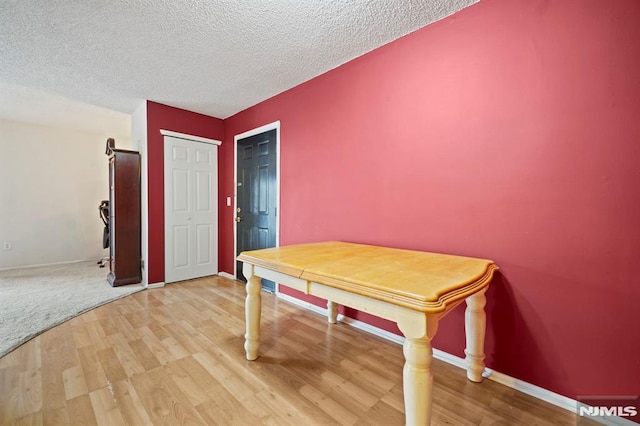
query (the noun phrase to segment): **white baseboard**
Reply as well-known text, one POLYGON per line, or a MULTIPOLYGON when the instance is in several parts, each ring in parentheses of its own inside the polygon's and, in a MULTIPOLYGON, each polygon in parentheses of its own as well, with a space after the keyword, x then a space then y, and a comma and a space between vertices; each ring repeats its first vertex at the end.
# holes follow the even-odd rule
POLYGON ((577 409, 577 401, 532 384, 496 371, 486 368, 487 376, 489 379, 519 391, 537 398, 559 407, 575 413, 577 409))
POLYGON ((164 287, 165 286, 165 282, 156 282, 158 283, 147 284, 146 287, 148 289, 164 287))
POLYGON ((219 272, 218 275, 222 277, 236 281, 237 281, 237 278, 233 275, 227 272, 219 272))
MULTIPOLYGON (((482 376, 519 391, 557 406, 575 413, 577 409, 577 401, 537 386, 495 371, 486 368, 482 376)), ((404 337, 395 334, 363 322, 343 316, 339 313, 338 320, 339 321, 398 344, 404 344, 404 337)), ((464 359, 437 349, 433 349, 433 354, 434 358, 450 364, 460 368, 466 369, 466 364, 464 359)), ((281 293, 277 296, 284 300, 319 314, 326 316, 327 310, 305 301, 281 293)))
POLYGON ((90 259, 65 261, 49 263, 41 264, 26 265, 9 267, 4 268, 0 268, 0 271, 13 270, 17 269, 30 268, 41 267, 61 265, 93 261, 98 265, 97 261, 101 259, 92 258, 90 259))

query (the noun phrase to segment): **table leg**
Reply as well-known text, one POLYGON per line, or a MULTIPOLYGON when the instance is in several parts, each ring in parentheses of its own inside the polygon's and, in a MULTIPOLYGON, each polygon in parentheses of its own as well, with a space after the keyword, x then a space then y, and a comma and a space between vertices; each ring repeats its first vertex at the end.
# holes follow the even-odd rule
POLYGON ((330 300, 327 301, 327 306, 328 322, 332 324, 336 324, 337 322, 338 309, 338 305, 334 302, 330 300))
POLYGON ((468 379, 475 382, 481 382, 484 369, 484 360, 485 356, 484 351, 484 345, 486 325, 486 316, 484 308, 486 303, 485 291, 488 289, 486 288, 470 296, 466 299, 467 307, 465 313, 466 354, 467 372, 468 379))
POLYGON ((438 317, 420 314, 421 317, 407 318, 398 322, 398 326, 405 336, 403 351, 405 358, 405 364, 403 370, 403 386, 405 410, 405 421, 407 426, 426 426, 430 424, 431 418, 432 393, 433 385, 433 375, 431 370, 432 356, 431 340, 435 335, 438 325, 438 317))
POLYGON ((252 274, 248 276, 245 268, 243 269, 243 273, 247 279, 246 290, 247 294, 245 304, 246 330, 244 347, 246 352, 246 356, 247 360, 254 360, 258 357, 259 339, 260 320, 261 314, 261 278, 252 274))

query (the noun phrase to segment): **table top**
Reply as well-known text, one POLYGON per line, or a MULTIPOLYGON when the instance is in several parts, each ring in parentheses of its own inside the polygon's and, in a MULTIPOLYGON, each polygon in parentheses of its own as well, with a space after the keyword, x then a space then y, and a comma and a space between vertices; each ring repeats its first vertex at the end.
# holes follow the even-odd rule
POLYGON ((293 245, 243 252, 238 256, 238 260, 309 281, 326 285, 427 313, 443 312, 448 305, 463 299, 487 286, 498 267, 491 260, 417 251, 342 242, 324 242, 293 245))

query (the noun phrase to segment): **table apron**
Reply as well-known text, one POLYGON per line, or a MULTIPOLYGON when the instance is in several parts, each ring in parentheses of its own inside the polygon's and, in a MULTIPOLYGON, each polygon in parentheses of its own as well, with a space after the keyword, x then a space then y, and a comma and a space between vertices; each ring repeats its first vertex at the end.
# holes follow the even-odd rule
POLYGON ((266 268, 249 264, 245 262, 243 271, 245 275, 250 274, 282 284, 307 294, 316 296, 336 303, 340 305, 346 306, 398 323, 401 319, 406 320, 410 318, 414 318, 419 321, 424 319, 428 315, 440 318, 457 306, 462 300, 447 306, 445 311, 434 315, 407 308, 383 301, 371 298, 370 296, 362 295, 350 292, 320 283, 309 281, 282 273, 266 268))

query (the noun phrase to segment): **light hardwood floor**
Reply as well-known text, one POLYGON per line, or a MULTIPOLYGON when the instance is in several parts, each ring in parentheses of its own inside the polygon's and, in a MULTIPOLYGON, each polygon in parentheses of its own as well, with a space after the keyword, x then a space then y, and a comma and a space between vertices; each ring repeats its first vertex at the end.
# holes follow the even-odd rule
MULTIPOLYGON (((83 314, 42 334, 0 359, 0 425, 68 424, 73 425, 137 425, 150 424, 187 425, 403 425, 402 373, 403 357, 401 346, 343 324, 328 325, 325 318, 263 293, 260 358, 252 362, 246 361, 243 346, 245 285, 225 278, 214 277, 173 284, 133 294, 83 314)), ((467 381, 464 370, 434 360, 434 425, 576 425, 574 414, 488 380, 478 384, 467 381)))

